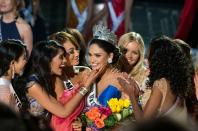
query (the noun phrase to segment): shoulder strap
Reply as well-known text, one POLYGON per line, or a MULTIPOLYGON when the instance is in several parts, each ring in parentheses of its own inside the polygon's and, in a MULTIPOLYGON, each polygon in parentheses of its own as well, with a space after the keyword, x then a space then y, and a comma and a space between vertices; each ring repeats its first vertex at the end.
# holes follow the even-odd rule
POLYGON ((155 83, 155 87, 157 87, 160 91, 162 94, 162 100, 159 110, 160 113, 161 111, 162 105, 163 105, 167 94, 167 90, 168 86, 166 81, 163 77, 162 79, 156 81, 155 83))

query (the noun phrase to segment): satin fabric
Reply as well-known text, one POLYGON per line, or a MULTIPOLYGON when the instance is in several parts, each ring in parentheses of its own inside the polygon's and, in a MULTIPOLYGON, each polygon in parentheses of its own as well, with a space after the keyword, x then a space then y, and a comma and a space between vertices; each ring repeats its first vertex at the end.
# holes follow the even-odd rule
MULTIPOLYGON (((51 122, 52 129, 55 131, 73 131, 72 124, 72 123, 82 111, 84 107, 84 98, 79 104, 78 108, 77 106, 73 113, 66 118, 61 118, 55 115, 52 115, 51 122)), ((79 87, 75 86, 74 89, 69 91, 70 90, 65 90, 62 96, 59 98, 59 102, 64 105, 65 104, 77 93, 78 93, 79 89, 79 87)))
POLYGON ((98 101, 101 105, 105 106, 109 105, 106 103, 112 98, 119 98, 117 99, 121 98, 121 93, 115 86, 111 85, 109 85, 100 95, 99 94, 98 101))

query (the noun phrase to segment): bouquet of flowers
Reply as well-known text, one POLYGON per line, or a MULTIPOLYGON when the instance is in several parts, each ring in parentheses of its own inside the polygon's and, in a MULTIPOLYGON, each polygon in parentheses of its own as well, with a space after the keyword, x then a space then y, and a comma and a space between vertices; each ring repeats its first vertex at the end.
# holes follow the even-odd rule
POLYGON ((108 106, 106 107, 100 105, 99 107, 98 105, 94 106, 85 108, 84 112, 81 115, 82 122, 87 124, 87 127, 90 127, 96 131, 101 130, 108 128, 114 127, 118 122, 126 118, 131 115, 132 115, 133 112, 131 104, 129 100, 128 99, 122 100, 124 99, 111 98, 108 102, 108 106))

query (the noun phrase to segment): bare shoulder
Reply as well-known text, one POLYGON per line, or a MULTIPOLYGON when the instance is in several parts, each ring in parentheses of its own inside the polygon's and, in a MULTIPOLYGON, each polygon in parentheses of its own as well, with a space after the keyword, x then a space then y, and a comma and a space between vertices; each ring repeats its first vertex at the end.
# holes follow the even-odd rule
POLYGON ((35 82, 30 85, 27 86, 29 86, 28 89, 28 93, 33 92, 37 91, 36 92, 38 91, 42 91, 42 89, 41 85, 35 82))
POLYGON ((163 92, 163 90, 167 89, 169 84, 169 83, 165 78, 161 78, 161 79, 155 81, 153 85, 153 88, 156 88, 161 89, 159 90, 163 92))
POLYGON ((29 24, 23 19, 19 17, 16 22, 18 24, 16 25, 20 27, 19 30, 30 30, 31 28, 29 24))

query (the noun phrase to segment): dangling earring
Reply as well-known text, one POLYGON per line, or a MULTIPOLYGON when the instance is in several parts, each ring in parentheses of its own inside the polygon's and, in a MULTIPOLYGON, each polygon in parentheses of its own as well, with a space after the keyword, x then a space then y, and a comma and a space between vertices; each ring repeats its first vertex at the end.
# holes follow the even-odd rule
POLYGON ((12 72, 12 79, 14 79, 15 75, 15 69, 13 65, 12 72))
POLYGON ((110 64, 112 63, 112 59, 110 58, 108 58, 108 62, 107 60, 108 64, 110 64))

